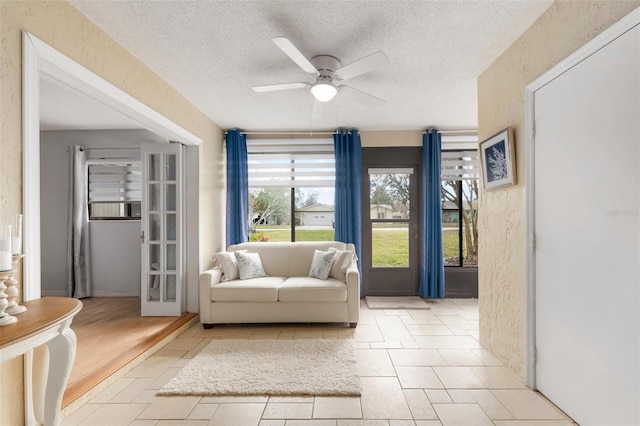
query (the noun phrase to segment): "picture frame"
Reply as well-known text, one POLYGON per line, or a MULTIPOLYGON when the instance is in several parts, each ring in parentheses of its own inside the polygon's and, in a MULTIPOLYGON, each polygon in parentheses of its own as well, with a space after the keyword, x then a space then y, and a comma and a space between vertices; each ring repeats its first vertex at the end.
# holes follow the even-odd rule
POLYGON ((514 185, 517 183, 513 132, 511 127, 507 127, 479 144, 482 170, 483 185, 485 190, 492 190, 514 185))

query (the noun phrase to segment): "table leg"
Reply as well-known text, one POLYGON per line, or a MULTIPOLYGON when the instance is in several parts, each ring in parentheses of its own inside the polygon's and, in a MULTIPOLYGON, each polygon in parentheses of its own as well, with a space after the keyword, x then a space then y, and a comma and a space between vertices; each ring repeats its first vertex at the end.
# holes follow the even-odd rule
POLYGON ((60 326, 60 334, 46 344, 49 351, 49 369, 46 387, 44 406, 44 425, 58 425, 60 422, 60 410, 64 392, 68 379, 70 375, 75 357, 77 344, 75 333, 69 327, 72 320, 69 320, 60 326))

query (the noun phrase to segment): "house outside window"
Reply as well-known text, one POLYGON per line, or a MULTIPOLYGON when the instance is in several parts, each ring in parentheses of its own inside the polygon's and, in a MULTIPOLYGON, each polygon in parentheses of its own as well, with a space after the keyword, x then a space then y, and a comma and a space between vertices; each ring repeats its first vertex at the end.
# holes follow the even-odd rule
POLYGON ((334 241, 334 209, 335 161, 332 138, 320 139, 247 139, 249 188, 249 224, 251 241, 334 241))

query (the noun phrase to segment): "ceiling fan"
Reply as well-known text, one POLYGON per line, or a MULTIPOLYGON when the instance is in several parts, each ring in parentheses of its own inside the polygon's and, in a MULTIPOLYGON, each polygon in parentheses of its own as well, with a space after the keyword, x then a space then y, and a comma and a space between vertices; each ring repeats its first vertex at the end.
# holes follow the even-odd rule
POLYGON ((301 68, 315 78, 315 83, 299 82, 253 86, 253 90, 257 92, 265 92, 294 89, 309 88, 315 99, 321 102, 327 102, 333 99, 339 92, 342 96, 346 96, 360 103, 370 106, 376 106, 387 103, 386 101, 367 93, 341 83, 342 82, 374 70, 388 63, 388 57, 380 50, 343 67, 338 58, 328 55, 319 55, 308 60, 293 44, 288 38, 281 36, 270 39, 301 68))

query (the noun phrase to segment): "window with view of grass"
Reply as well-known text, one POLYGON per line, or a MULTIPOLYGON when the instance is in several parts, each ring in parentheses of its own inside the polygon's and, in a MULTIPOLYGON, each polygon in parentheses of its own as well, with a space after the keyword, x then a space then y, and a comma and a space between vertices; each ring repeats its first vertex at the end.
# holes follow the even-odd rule
POLYGON ((249 225, 251 241, 334 241, 334 207, 335 161, 332 138, 321 139, 247 139, 249 190, 249 225))
POLYGON ((470 266, 477 266, 478 242, 477 220, 478 216, 478 186, 477 151, 443 151, 442 156, 442 174, 441 189, 444 265, 457 267, 470 266))
POLYGON ((369 174, 370 197, 369 202, 371 226, 372 264, 373 268, 410 267, 410 262, 410 225, 411 214, 410 203, 410 182, 411 176, 414 172, 412 168, 381 169, 371 168, 369 174))

